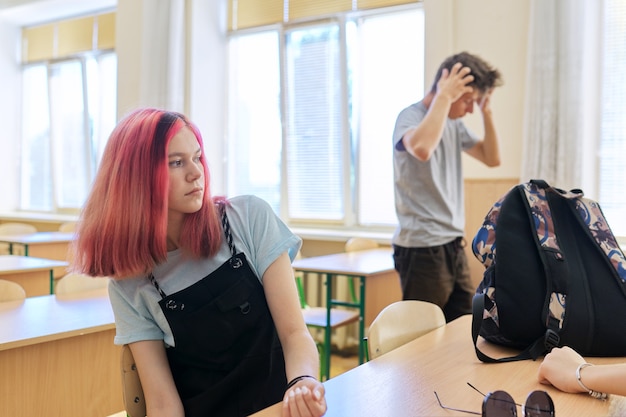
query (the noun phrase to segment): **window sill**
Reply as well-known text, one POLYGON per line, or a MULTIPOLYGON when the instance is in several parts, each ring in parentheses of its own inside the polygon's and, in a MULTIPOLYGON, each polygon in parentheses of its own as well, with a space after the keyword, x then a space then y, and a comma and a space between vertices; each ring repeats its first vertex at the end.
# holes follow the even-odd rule
POLYGON ((393 232, 368 231, 364 230, 326 229, 316 228, 290 227, 291 231, 299 236, 304 240, 344 242, 353 237, 362 237, 372 239, 382 245, 391 245, 391 241, 393 232))
POLYGON ((42 223, 55 223, 71 221, 77 221, 78 215, 32 212, 0 212, 0 221, 7 222, 23 222, 34 221, 42 223))

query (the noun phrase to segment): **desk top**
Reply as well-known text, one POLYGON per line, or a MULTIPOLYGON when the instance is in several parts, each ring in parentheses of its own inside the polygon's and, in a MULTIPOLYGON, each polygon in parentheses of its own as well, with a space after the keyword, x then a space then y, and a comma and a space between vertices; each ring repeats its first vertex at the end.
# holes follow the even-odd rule
POLYGON ((0 303, 0 351, 49 341, 111 329, 115 328, 113 314, 106 289, 72 295, 61 296, 51 295, 29 297, 22 301, 0 303))
POLYGON ((375 249, 340 253, 328 255, 304 258, 295 260, 292 265, 295 270, 307 272, 326 273, 345 275, 366 276, 389 272, 394 270, 394 265, 392 255, 392 250, 388 248, 375 249))
MULTIPOLYGON (((399 348, 325 382, 328 410, 326 417, 388 416, 401 417, 432 416, 465 416, 469 414, 441 409, 433 392, 436 391, 445 406, 466 410, 480 412, 483 397, 468 386, 468 381, 484 393, 497 390, 504 390, 510 393, 518 404, 524 403, 527 395, 534 390, 545 390, 554 399, 556 416, 605 416, 609 409, 609 402, 597 400, 585 394, 569 394, 561 392, 550 386, 540 384, 537 380, 537 371, 541 361, 523 361, 493 364, 482 363, 476 357, 471 337, 471 314, 460 318, 399 348)), ((483 341, 480 346, 483 351, 493 357, 508 355, 515 352, 483 341)), ((280 417, 281 403, 258 412, 253 417, 280 417)), ((591 358, 592 363, 624 362, 626 358, 591 358)), ((518 415, 522 414, 518 407, 518 415)))
POLYGON ((54 243, 64 243, 73 241, 75 237, 75 233, 61 232, 37 232, 33 233, 10 235, 0 235, 0 242, 9 243, 15 243, 27 245, 45 244, 54 243))
POLYGON ((65 267, 69 265, 66 261, 53 260, 26 256, 12 255, 0 255, 0 275, 3 275, 28 271, 32 271, 49 270, 56 267, 65 267))

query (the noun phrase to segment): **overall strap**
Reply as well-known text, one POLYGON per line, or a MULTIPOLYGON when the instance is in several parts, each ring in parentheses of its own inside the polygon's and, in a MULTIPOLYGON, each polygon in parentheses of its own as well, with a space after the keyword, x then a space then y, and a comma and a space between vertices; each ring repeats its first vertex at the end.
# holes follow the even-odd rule
POLYGON ((225 207, 226 203, 221 201, 218 205, 221 216, 221 220, 226 239, 231 252, 231 256, 235 256, 237 252, 236 248, 234 244, 230 226, 226 213, 225 207))
POLYGON ((157 282, 153 274, 151 273, 150 272, 149 279, 153 285, 157 290, 161 296, 163 298, 167 297, 167 296, 163 290, 161 288, 157 282))

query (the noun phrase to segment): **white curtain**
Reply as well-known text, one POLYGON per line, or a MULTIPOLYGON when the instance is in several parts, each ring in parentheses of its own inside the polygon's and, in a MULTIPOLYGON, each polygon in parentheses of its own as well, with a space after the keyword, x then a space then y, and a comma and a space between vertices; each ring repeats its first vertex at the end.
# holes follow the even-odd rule
POLYGON ((180 0, 148 0, 144 2, 143 27, 143 58, 146 71, 141 76, 141 101, 157 107, 181 112, 185 112, 185 106, 186 48, 186 16, 185 7, 187 2, 180 0))
POLYGON ((531 12, 528 45, 527 70, 527 86, 523 137, 524 141, 521 177, 523 181, 538 177, 562 189, 583 188, 588 195, 595 193, 595 166, 597 162, 596 154, 598 147, 598 118, 599 82, 598 71, 600 51, 598 29, 602 2, 582 0, 531 0, 531 12))

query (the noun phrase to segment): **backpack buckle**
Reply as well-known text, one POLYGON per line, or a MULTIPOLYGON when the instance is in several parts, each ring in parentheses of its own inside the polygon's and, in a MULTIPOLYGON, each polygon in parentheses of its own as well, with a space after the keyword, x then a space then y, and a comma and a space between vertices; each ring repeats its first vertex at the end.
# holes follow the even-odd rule
POLYGON ((551 351, 554 347, 558 346, 560 341, 560 337, 557 332, 551 329, 547 329, 546 332, 544 339, 544 345, 548 351, 551 351))

